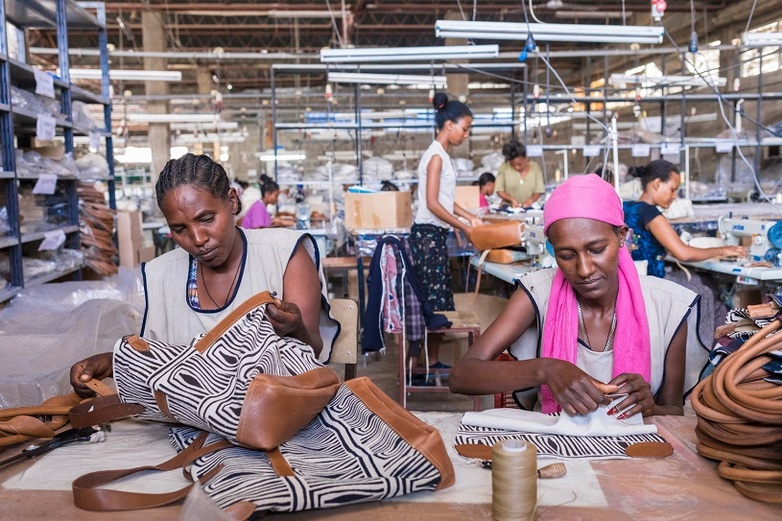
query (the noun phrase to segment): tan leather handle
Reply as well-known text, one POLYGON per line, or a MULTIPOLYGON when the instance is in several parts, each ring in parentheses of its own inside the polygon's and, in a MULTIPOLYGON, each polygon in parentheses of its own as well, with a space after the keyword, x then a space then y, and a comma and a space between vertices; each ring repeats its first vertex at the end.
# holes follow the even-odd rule
POLYGON ((235 323, 245 315, 254 309, 261 305, 272 303, 279 304, 280 300, 275 298, 269 291, 263 291, 251 297, 236 308, 200 339, 193 346, 196 351, 202 353, 210 347, 235 323))
POLYGON ((88 400, 71 409, 70 414, 70 421, 72 426, 76 428, 83 428, 108 422, 130 416, 143 413, 146 409, 139 404, 125 403, 121 402, 119 395, 113 394, 109 396, 97 396, 92 400, 88 400))
MULTIPOLYGON (((153 494, 130 492, 104 489, 100 487, 122 478, 141 472, 150 471, 166 471, 182 468, 201 456, 233 445, 226 440, 204 446, 207 436, 207 432, 202 432, 192 443, 181 452, 172 458, 158 465, 95 472, 86 474, 73 481, 72 486, 75 506, 85 510, 96 511, 110 511, 133 510, 152 508, 169 504, 184 498, 189 492, 193 484, 172 492, 153 494)), ((197 481, 203 484, 213 477, 222 467, 218 466, 197 481)))

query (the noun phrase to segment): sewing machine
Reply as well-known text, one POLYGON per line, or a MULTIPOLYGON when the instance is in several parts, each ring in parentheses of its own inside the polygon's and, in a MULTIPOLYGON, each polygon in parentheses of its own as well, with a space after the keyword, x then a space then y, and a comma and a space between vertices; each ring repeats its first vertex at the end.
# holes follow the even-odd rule
POLYGON ((751 243, 748 248, 749 252, 749 260, 757 262, 767 260, 767 255, 771 249, 775 249, 768 237, 768 230, 779 221, 766 220, 729 218, 724 216, 719 218, 718 225, 721 235, 725 238, 728 245, 740 245, 742 237, 751 237, 751 243))
POLYGON ((544 234, 542 223, 534 224, 526 223, 523 233, 523 239, 522 243, 528 253, 532 259, 534 264, 544 267, 549 267, 553 266, 555 262, 548 242, 544 234))

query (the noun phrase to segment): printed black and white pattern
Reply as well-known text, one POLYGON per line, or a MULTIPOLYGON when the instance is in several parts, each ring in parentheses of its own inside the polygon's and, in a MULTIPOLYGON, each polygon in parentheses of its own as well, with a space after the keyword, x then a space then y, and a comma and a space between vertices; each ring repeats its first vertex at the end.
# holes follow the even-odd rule
POLYGON ((625 451, 628 446, 643 442, 665 442, 664 438, 657 434, 653 434, 618 436, 575 436, 534 434, 472 426, 460 424, 459 430, 455 438, 455 444, 482 444, 492 446, 501 440, 512 439, 527 441, 535 445, 538 451, 538 457, 550 457, 564 459, 621 459, 628 458, 625 451))
POLYGON ((197 352, 192 346, 198 339, 189 345, 176 345, 147 339, 149 351, 137 351, 123 338, 114 347, 114 377, 122 402, 141 404, 147 410, 136 418, 155 421, 183 423, 235 440, 243 402, 252 379, 260 373, 285 376, 297 375, 322 366, 315 357, 311 347, 292 337, 278 337, 265 313, 265 304, 248 313, 234 324, 204 353, 197 352), (161 413, 155 400, 154 390, 166 394, 168 407, 175 421, 161 413))
MULTIPOLYGON (((286 512, 328 508, 379 500, 423 490, 434 490, 442 478, 438 469, 405 441, 378 416, 372 413, 350 389, 343 385, 322 413, 290 440, 280 446, 280 450, 295 473, 292 477, 278 477, 263 452, 239 447, 224 449, 201 458, 192 465, 193 478, 197 479, 222 463, 223 467, 203 488, 222 509, 241 501, 252 501, 258 510, 286 512)), ((193 428, 177 427, 171 429, 171 442, 178 452, 184 449, 199 432, 193 428)), ((218 441, 218 436, 210 435, 206 444, 218 441)))

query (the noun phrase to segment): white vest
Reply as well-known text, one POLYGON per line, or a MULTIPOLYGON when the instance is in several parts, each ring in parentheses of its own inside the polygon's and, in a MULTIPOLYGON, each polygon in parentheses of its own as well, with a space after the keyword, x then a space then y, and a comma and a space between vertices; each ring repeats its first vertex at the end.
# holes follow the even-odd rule
POLYGON ((418 165, 418 175, 419 183, 417 191, 418 197, 418 205, 414 222, 418 224, 431 224, 442 228, 451 229, 451 226, 434 215, 427 206, 427 169, 432 158, 436 155, 440 156, 442 160, 442 167, 440 175, 440 188, 437 201, 452 215, 454 211, 454 201, 456 185, 456 173, 453 162, 440 143, 435 140, 425 152, 418 165))
MULTIPOLYGON (((663 382, 666 354, 672 340, 684 320, 688 321, 688 331, 684 388, 686 395, 698 381, 699 376, 708 359, 708 349, 698 341, 697 328, 699 296, 690 290, 668 280, 650 276, 639 276, 649 325, 651 356, 651 389, 653 394, 657 393, 663 382)), ((525 274, 519 280, 522 289, 528 293, 536 309, 537 319, 511 346, 509 352, 517 359, 533 359, 540 355, 542 336, 542 326, 545 321, 551 287, 557 268, 551 268, 525 274)), ((579 356, 576 366, 586 371, 590 363, 579 356)), ((596 357, 607 356, 613 361, 610 353, 596 353, 596 357)), ((604 382, 605 375, 590 374, 604 382)), ((579 355, 587 348, 579 349, 579 355)), ((611 372, 609 366, 607 374, 611 372)))
POLYGON ((193 338, 210 330, 236 307, 252 296, 264 290, 276 292, 278 297, 284 301, 283 278, 288 262, 299 244, 306 248, 317 267, 321 284, 322 302, 320 318, 320 333, 324 344, 318 360, 328 362, 333 342, 339 330, 339 324, 329 313, 325 281, 315 240, 310 235, 289 229, 271 229, 240 230, 245 244, 245 252, 235 294, 223 309, 213 310, 196 310, 191 307, 187 297, 187 286, 190 264, 190 256, 183 248, 177 248, 141 266, 147 303, 141 333, 146 338, 159 340, 174 344, 189 344, 193 338))

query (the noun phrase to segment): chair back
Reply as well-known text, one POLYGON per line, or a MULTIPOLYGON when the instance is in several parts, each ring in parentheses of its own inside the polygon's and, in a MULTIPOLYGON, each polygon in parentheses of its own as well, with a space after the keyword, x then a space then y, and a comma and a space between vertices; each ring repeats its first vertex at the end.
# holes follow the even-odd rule
POLYGON ((351 299, 333 299, 329 301, 333 317, 340 323, 341 331, 333 346, 330 359, 331 363, 336 363, 345 364, 345 380, 355 377, 355 370, 358 357, 358 307, 356 302, 351 299))

